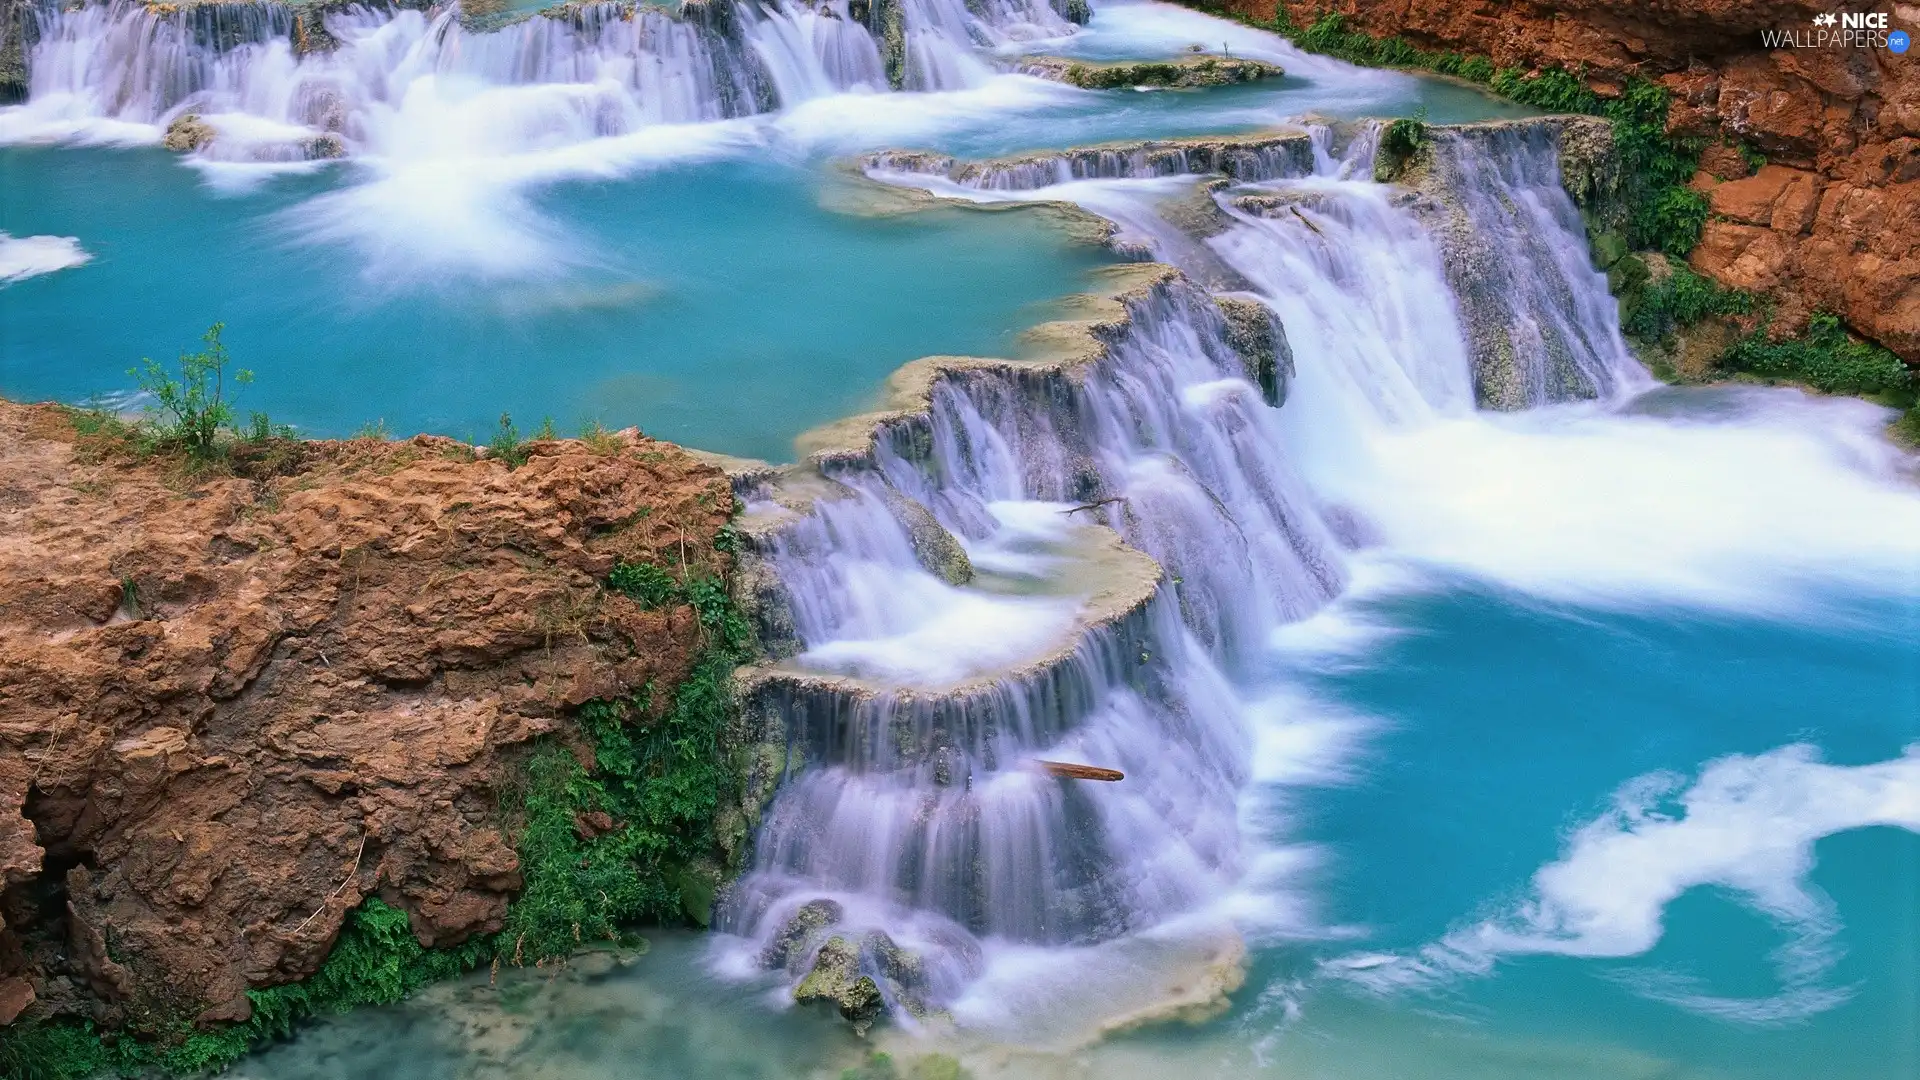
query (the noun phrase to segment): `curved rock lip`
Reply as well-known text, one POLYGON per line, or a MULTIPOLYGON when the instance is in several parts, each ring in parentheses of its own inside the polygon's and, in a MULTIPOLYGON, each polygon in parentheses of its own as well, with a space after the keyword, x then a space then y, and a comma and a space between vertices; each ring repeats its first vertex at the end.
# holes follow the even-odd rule
POLYGON ((1219 173, 1238 180, 1253 181, 1312 174, 1314 158, 1310 133, 1298 127, 1282 127, 1249 134, 1118 141, 971 161, 932 151, 890 150, 866 155, 859 162, 867 173, 910 173, 943 177, 964 187, 1027 190, 1076 179, 1132 178, 1219 173))
POLYGON ((1014 65, 1014 71, 1087 89, 1159 88, 1198 88, 1239 84, 1283 77, 1286 73, 1280 65, 1258 60, 1201 54, 1192 54, 1164 60, 1097 61, 1047 56, 1025 56, 1014 65))

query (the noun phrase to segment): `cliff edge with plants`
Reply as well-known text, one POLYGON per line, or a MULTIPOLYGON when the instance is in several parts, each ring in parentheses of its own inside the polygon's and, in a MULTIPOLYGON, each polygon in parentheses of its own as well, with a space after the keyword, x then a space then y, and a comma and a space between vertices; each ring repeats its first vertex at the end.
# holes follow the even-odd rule
POLYGON ((401 996, 428 977, 488 963, 534 963, 613 935, 633 920, 703 921, 714 890, 740 855, 770 774, 732 718, 727 683, 748 642, 728 595, 732 499, 725 476, 681 449, 627 432, 521 442, 506 424, 491 453, 444 438, 299 442, 260 424, 200 456, 101 414, 0 402, 0 944, 0 1062, 8 1076, 70 1076, 156 1064, 178 1073, 224 1062, 307 1013, 401 996))
MULTIPOLYGON (((1667 135, 1697 144, 1698 241, 1685 252, 1694 269, 1722 285, 1754 294, 1772 303, 1775 336, 1801 334, 1817 312, 1828 312, 1910 362, 1920 361, 1920 54, 1899 55, 1873 47, 1770 47, 1763 32, 1813 30, 1812 17, 1837 8, 1808 0, 1193 0, 1192 5, 1298 31, 1328 27, 1327 16, 1339 16, 1335 27, 1431 53, 1483 58, 1491 67, 1531 74, 1558 70, 1573 73, 1601 100, 1617 99, 1637 80, 1668 92, 1667 135)), ((1920 5, 1889 4, 1893 26, 1920 31, 1920 5)))

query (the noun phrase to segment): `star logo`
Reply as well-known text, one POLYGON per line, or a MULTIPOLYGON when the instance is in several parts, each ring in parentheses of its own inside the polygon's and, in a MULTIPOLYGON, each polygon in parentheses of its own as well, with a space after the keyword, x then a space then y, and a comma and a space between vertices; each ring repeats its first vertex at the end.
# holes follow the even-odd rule
POLYGON ((1815 26, 1821 26, 1825 27, 1835 25, 1838 21, 1836 15, 1829 13, 1815 15, 1812 21, 1815 26))

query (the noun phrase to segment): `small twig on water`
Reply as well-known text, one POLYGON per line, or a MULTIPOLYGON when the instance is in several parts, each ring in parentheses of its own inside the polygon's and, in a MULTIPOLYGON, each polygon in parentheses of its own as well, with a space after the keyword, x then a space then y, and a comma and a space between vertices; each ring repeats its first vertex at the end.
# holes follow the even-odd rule
POLYGON ((1111 504, 1124 501, 1124 497, 1110 497, 1059 511, 1063 514, 1069 514, 1096 509, 1111 504))

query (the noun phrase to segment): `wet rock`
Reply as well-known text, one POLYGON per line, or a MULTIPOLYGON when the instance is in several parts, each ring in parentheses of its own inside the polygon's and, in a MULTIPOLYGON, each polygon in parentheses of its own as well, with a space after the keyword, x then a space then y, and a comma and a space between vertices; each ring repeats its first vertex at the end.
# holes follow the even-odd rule
POLYGON ((971 581, 975 573, 969 557, 956 538, 921 504, 889 491, 886 500, 889 509, 907 531, 918 562, 930 573, 956 587, 971 581))
POLYGON ((1157 88, 1196 88, 1239 84, 1284 76, 1284 70, 1277 65, 1263 61, 1230 57, 1188 55, 1169 60, 1104 62, 1040 56, 1023 58, 1016 68, 1019 72, 1088 89, 1157 88))
POLYGON ((1244 359, 1249 380, 1256 384, 1269 404, 1277 408, 1284 404, 1294 369, 1293 356, 1282 325, 1272 311, 1258 300, 1225 296, 1214 298, 1227 324, 1226 342, 1244 359))
POLYGON ((216 129, 202 120, 197 114, 187 113, 172 122, 167 129, 163 139, 164 148, 171 151, 185 153, 198 151, 211 145, 217 134, 216 129))
POLYGON ((317 8, 301 8, 294 11, 291 43, 294 54, 300 56, 331 52, 338 48, 339 42, 325 27, 323 11, 317 8))
POLYGON ((822 898, 804 903, 786 922, 761 953, 760 962, 763 967, 772 970, 787 968, 804 957, 805 950, 821 931, 839 924, 845 915, 842 905, 832 899, 822 898))
POLYGON ((856 1033, 863 1035, 884 1012, 884 1000, 878 985, 872 977, 861 973, 859 950, 844 937, 833 936, 819 949, 810 972, 793 991, 794 1000, 799 1003, 824 1002, 833 1006, 853 1027, 856 1033))
POLYGON ((38 23, 30 0, 0 0, 0 106, 26 101, 30 86, 30 66, 33 47, 38 38, 38 23))
POLYGON ((885 931, 873 930, 864 935, 861 941, 861 956, 867 968, 876 972, 885 997, 906 1013, 917 1018, 924 1018, 930 1012, 923 996, 926 982, 923 960, 918 955, 900 946, 885 931))

